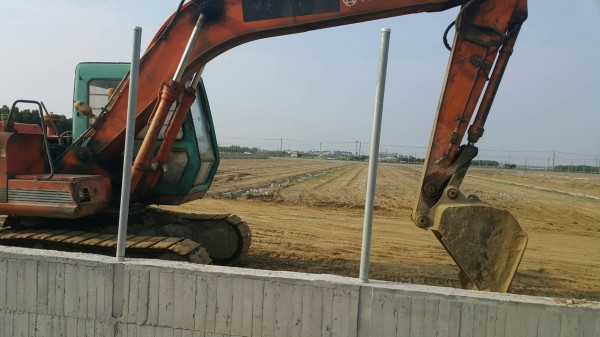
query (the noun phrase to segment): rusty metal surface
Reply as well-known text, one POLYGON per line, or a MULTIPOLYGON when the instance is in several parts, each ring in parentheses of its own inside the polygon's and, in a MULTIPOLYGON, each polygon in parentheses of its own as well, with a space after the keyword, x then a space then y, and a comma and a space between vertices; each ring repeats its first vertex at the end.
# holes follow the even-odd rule
POLYGON ((66 175, 60 174, 55 176, 50 180, 37 180, 37 175, 19 175, 12 179, 7 180, 8 199, 6 203, 0 203, 0 213, 29 217, 36 216, 40 217, 73 219, 97 213, 105 209, 110 202, 111 190, 110 180, 101 176, 93 175, 66 175), (86 198, 82 200, 77 200, 77 194, 79 190, 85 191, 86 198))

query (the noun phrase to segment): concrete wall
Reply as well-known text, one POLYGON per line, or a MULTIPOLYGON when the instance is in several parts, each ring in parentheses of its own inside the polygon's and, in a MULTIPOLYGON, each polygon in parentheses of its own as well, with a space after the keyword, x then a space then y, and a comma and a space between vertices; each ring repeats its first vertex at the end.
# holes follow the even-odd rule
POLYGON ((557 300, 524 296, 471 292, 455 289, 380 282, 361 284, 354 279, 325 275, 263 271, 145 260, 115 264, 113 258, 100 256, 0 247, 0 336, 121 336, 125 337, 168 336, 194 337, 199 336, 368 336, 563 336, 600 337, 600 303, 572 304, 559 304, 557 300))

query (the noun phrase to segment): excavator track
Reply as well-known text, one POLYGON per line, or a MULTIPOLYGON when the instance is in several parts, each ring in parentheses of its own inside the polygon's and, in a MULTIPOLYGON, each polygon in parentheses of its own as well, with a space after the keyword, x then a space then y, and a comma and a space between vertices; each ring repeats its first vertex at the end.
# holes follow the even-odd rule
MULTIPOLYGON (((126 255, 130 257, 149 258, 184 261, 201 264, 238 265, 242 256, 248 252, 251 242, 251 234, 248 225, 237 216, 226 214, 190 214, 149 207, 130 216, 126 244, 126 255)), ((4 245, 114 255, 116 250, 118 223, 113 215, 105 215, 97 217, 69 221, 52 219, 31 219, 15 217, 8 217, 0 231, 0 245, 4 245)))
MULTIPOLYGON (((117 235, 79 231, 39 229, 25 229, 21 230, 3 229, 0 232, 0 244, 4 245, 68 251, 84 252, 111 255, 115 254, 117 243, 117 235)), ((139 236, 129 235, 126 240, 127 255, 133 257, 142 257, 184 261, 201 264, 209 264, 211 260, 205 248, 196 242, 178 237, 161 237, 139 236)))

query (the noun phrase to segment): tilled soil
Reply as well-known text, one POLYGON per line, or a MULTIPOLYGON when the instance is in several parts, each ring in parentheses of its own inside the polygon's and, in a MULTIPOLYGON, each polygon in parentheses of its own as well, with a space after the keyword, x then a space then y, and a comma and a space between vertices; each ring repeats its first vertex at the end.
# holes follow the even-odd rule
MULTIPOLYGON (((289 159, 264 160, 223 160, 208 198, 177 207, 186 211, 237 214, 249 223, 253 231, 253 244, 249 254, 243 261, 243 267, 333 274, 358 277, 367 169, 367 163, 289 159), (282 178, 303 175, 302 179, 260 190, 237 199, 223 198, 223 192, 263 185, 282 178)), ((514 293, 593 300, 600 300, 600 175, 572 174, 537 171, 513 171, 473 168, 460 189, 466 194, 475 194, 488 203, 510 211, 529 235, 528 247, 510 291, 514 293)), ((420 176, 421 166, 397 164, 381 164, 378 171, 377 188, 371 257, 370 278, 459 288, 458 269, 432 234, 417 228, 409 219, 420 176)))

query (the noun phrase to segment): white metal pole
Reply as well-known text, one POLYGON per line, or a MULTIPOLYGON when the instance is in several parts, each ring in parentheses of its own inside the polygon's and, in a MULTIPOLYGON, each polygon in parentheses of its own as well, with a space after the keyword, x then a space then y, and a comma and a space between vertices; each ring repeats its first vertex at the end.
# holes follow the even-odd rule
POLYGON ((379 153, 380 136, 384 97, 389 45, 389 41, 391 29, 387 28, 383 28, 381 32, 381 51, 375 102, 374 117, 372 129, 372 134, 370 154, 366 197, 363 230, 362 247, 360 269, 360 273, 359 277, 362 282, 368 282, 368 273, 373 216, 376 183, 377 169, 379 153))
POLYGON ((142 27, 135 26, 133 29, 133 35, 134 39, 130 72, 127 121, 126 130, 124 156, 119 220, 118 237, 116 258, 117 262, 123 262, 125 254, 125 241, 127 234, 131 181, 131 172, 133 160, 133 144, 135 129, 135 119, 138 88, 139 65, 142 27))

